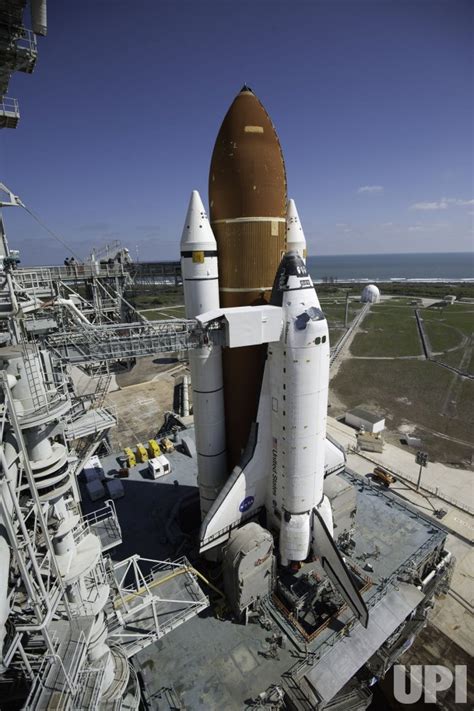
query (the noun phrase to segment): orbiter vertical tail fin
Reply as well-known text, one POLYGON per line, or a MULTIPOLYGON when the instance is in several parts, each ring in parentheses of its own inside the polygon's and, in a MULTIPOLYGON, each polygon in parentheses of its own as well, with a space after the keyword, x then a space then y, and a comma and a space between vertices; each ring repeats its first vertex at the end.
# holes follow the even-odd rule
POLYGON ((317 509, 313 509, 313 534, 314 538, 313 551, 316 555, 320 557, 322 566, 331 581, 364 627, 367 628, 369 616, 368 610, 358 590, 342 557, 335 544, 333 539, 317 509))

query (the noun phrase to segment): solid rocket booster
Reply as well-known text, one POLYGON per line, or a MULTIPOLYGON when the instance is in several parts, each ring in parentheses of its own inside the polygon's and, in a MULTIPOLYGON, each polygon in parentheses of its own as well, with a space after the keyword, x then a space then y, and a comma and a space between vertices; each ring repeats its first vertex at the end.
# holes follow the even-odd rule
POLYGON ((294 199, 290 199, 288 203, 287 214, 286 232, 287 252, 296 251, 306 264, 307 250, 306 240, 294 199))
MULTIPOLYGON (((250 89, 244 86, 233 102, 219 130, 211 161, 209 181, 210 222, 216 238, 219 257, 219 290, 221 307, 244 306, 268 302, 275 274, 285 249, 286 211, 286 173, 280 143, 270 118, 261 103, 250 89)), ((254 346, 224 351, 223 364, 228 460, 229 471, 237 464, 248 439, 251 423, 255 420, 264 365, 266 346, 254 346)))
MULTIPOLYGON (((195 427, 201 514, 205 516, 227 477, 224 404, 221 348, 217 346, 206 346, 189 352, 193 399, 193 407, 195 427)), ((181 263, 186 311, 186 318, 193 318, 202 313, 219 307, 219 293, 217 247, 204 207, 198 192, 193 190, 191 197, 181 240, 181 263)))

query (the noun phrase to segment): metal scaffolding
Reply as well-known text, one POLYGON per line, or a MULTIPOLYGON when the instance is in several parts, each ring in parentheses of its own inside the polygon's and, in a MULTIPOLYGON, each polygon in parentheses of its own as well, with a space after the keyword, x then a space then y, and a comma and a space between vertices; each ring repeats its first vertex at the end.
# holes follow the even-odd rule
POLYGON ((127 324, 106 324, 81 328, 50 335, 45 340, 47 347, 63 362, 76 365, 86 365, 92 363, 130 359, 162 353, 179 352, 203 347, 211 343, 221 346, 224 342, 224 331, 217 323, 210 329, 204 329, 194 320, 177 319, 127 324))

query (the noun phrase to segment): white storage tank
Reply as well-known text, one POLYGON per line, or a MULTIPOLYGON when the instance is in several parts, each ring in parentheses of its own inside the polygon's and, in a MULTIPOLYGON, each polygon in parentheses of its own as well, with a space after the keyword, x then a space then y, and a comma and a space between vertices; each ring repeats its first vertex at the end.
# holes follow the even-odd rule
POLYGON ((374 284, 370 284, 365 286, 363 290, 361 295, 361 299, 360 299, 362 303, 378 303, 380 300, 380 291, 378 287, 374 284))

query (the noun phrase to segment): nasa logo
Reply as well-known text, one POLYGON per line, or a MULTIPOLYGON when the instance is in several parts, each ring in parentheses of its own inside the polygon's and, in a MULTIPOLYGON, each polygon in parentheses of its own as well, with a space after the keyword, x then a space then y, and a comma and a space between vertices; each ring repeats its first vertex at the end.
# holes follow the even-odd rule
POLYGON ((252 506, 254 502, 254 497, 252 496, 247 496, 241 503, 239 507, 239 511, 243 513, 244 512, 248 511, 252 506))

